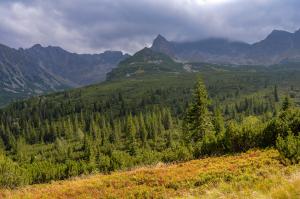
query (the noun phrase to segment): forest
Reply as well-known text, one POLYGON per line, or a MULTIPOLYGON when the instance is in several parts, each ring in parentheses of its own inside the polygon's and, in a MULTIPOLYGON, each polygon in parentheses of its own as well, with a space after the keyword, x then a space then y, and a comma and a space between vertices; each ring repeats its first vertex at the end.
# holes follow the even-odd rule
POLYGON ((94 173, 109 173, 113 171, 127 169, 145 165, 152 165, 162 162, 166 163, 179 162, 211 156, 244 152, 250 149, 259 148, 275 148, 280 152, 283 164, 295 164, 300 162, 300 111, 297 100, 298 90, 295 86, 298 82, 294 71, 289 71, 278 77, 276 71, 271 73, 260 71, 256 73, 248 69, 243 71, 232 69, 232 71, 216 70, 215 66, 210 66, 201 72, 201 77, 197 74, 174 74, 152 75, 122 80, 115 80, 94 86, 37 97, 12 103, 0 111, 0 186, 11 188, 29 184, 41 183, 94 173))

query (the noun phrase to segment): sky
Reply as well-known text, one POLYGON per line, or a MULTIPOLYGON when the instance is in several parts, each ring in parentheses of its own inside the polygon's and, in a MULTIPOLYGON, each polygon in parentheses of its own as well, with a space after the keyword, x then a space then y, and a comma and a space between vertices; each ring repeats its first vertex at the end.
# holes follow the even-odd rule
POLYGON ((154 38, 159 34, 172 41, 194 41, 206 38, 219 37, 251 43, 264 39, 273 29, 285 30, 293 32, 300 28, 300 0, 295 0, 0 0, 0 43, 16 48, 22 47, 27 48, 37 43, 46 46, 59 46, 72 52, 83 53, 98 53, 108 50, 121 50, 128 53, 133 53, 146 46, 150 46, 154 38))

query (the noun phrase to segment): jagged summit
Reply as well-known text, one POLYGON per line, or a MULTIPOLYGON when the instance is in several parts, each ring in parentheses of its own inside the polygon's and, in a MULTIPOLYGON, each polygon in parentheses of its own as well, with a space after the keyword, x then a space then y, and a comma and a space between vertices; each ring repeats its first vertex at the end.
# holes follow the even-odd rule
POLYGON ((175 55, 173 51, 173 47, 171 42, 169 42, 166 38, 159 34, 154 40, 152 45, 151 48, 153 50, 157 52, 161 52, 172 57, 175 57, 175 55))
POLYGON ((160 42, 158 43, 163 42, 168 42, 167 39, 160 34, 155 38, 153 43, 155 43, 160 42))
POLYGON ((204 62, 224 64, 253 65, 270 65, 279 63, 283 60, 288 58, 300 56, 300 29, 293 33, 287 31, 274 29, 264 40, 252 44, 219 38, 209 38, 196 41, 178 42, 169 41, 159 34, 154 41, 151 49, 168 55, 174 59, 186 62, 204 62))

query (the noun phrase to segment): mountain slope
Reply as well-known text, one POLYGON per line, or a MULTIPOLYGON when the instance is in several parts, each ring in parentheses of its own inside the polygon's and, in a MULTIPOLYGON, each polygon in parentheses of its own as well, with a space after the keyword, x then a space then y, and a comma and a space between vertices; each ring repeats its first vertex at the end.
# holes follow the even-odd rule
POLYGON ((40 45, 35 45, 31 48, 27 49, 21 49, 17 50, 0 44, 0 106, 4 105, 12 100, 49 92, 62 90, 67 88, 76 87, 99 82, 104 80, 107 72, 111 71, 120 61, 128 57, 121 52, 117 51, 107 51, 101 54, 96 54, 92 55, 88 54, 78 54, 68 52, 58 47, 43 47, 40 45))
POLYGON ((100 82, 104 80, 106 75, 112 68, 116 67, 119 62, 128 57, 128 56, 119 51, 107 51, 103 53, 99 54, 81 54, 71 53, 59 47, 54 47, 50 46, 46 47, 42 47, 41 45, 36 45, 31 48, 24 51, 26 55, 30 56, 33 60, 49 70, 53 73, 69 81, 74 85, 81 86, 100 82))
POLYGON ((174 61, 168 56, 162 53, 156 52, 149 48, 144 48, 144 49, 138 52, 131 57, 121 62, 120 63, 118 67, 114 69, 109 73, 107 75, 107 79, 110 80, 118 78, 130 77, 131 76, 136 76, 147 73, 147 74, 164 73, 164 72, 171 73, 182 72, 183 70, 182 64, 178 63, 174 61))
POLYGON ((45 69, 41 67, 29 57, 20 51, 7 47, 3 45, 0 45, 0 77, 1 81, 0 86, 0 106, 16 97, 24 97, 39 94, 50 91, 55 91, 67 88, 70 86, 63 80, 50 73, 45 69))
POLYGON ((255 65, 259 64, 266 65, 276 64, 286 59, 300 58, 300 30, 293 33, 291 33, 284 31, 275 30, 263 40, 251 45, 246 43, 226 40, 227 39, 216 38, 206 39, 193 42, 170 42, 160 35, 154 40, 151 48, 155 51, 167 54, 176 59, 183 61, 220 63, 243 64, 250 64, 255 65))

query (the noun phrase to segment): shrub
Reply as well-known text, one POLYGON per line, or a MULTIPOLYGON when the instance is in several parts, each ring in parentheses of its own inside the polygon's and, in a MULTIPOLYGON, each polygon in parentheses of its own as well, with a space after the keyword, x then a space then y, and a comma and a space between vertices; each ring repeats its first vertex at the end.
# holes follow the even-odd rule
POLYGON ((292 134, 293 133, 289 133, 289 134, 287 137, 283 138, 279 136, 276 142, 276 146, 282 157, 284 162, 289 163, 296 164, 300 162, 300 136, 299 132, 297 136, 292 134))
POLYGON ((121 170, 123 169, 132 167, 133 165, 132 157, 127 153, 123 151, 120 151, 116 150, 112 152, 111 159, 111 169, 112 171, 117 170, 121 170))
POLYGON ((101 172, 109 172, 110 168, 110 157, 106 155, 102 154, 101 154, 98 161, 98 167, 101 172))
POLYGON ((205 135, 201 141, 197 142, 194 151, 194 156, 198 158, 202 156, 208 155, 212 155, 217 153, 219 152, 218 148, 219 149, 220 144, 218 141, 217 137, 213 134, 211 135, 205 135))
POLYGON ((264 125, 259 118, 253 116, 249 116, 249 117, 244 118, 240 125, 236 122, 230 122, 225 133, 224 140, 225 147, 228 151, 233 152, 247 151, 248 150, 252 148, 259 147, 262 145, 262 140, 263 136, 262 136, 264 128, 264 125))
POLYGON ((136 156, 134 157, 136 166, 137 165, 150 165, 155 164, 161 161, 161 153, 158 152, 153 150, 145 149, 141 149, 143 150, 138 150, 138 152, 136 156))
POLYGON ((193 156, 192 155, 191 151, 185 146, 180 145, 176 145, 164 151, 163 154, 162 160, 165 162, 185 161, 192 159, 193 156))
POLYGON ((23 175, 23 170, 15 163, 10 159, 3 154, 0 154, 0 186, 3 187, 9 188, 13 188, 26 183, 25 177, 23 175))

